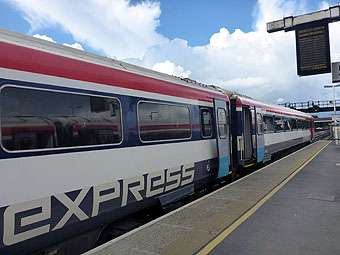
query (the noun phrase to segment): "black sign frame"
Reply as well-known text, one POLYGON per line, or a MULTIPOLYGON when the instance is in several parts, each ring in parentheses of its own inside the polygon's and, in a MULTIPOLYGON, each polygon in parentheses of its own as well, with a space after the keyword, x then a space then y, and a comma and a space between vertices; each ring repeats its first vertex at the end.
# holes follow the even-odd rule
POLYGON ((329 35, 328 20, 324 20, 320 21, 312 22, 297 26, 295 30, 296 43, 297 65, 297 74, 300 76, 304 76, 321 74, 326 73, 331 73, 331 65, 330 50, 329 35))

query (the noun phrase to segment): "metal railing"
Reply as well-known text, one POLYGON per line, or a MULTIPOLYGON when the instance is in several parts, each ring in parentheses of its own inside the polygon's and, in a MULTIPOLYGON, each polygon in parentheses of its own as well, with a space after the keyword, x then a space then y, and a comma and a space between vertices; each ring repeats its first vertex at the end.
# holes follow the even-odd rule
MULTIPOLYGON (((321 101, 312 101, 293 103, 287 102, 283 104, 279 104, 279 105, 290 108, 305 112, 310 112, 308 113, 314 112, 318 112, 333 111, 334 107, 333 101, 325 100, 321 101)), ((340 100, 335 100, 335 105, 338 111, 339 109, 340 111, 340 100)))

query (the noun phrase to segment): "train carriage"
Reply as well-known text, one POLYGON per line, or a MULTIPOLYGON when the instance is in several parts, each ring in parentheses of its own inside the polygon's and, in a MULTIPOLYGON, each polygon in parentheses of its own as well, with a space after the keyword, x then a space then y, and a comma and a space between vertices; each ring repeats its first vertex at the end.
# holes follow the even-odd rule
POLYGON ((1 116, 0 179, 0 254, 18 254, 36 252, 57 252, 61 254, 80 253, 92 247, 100 237, 105 224, 155 204, 165 206, 189 195, 200 186, 211 181, 228 175, 230 171, 229 122, 230 103, 227 96, 213 88, 110 59, 1 29, 0 34, 0 112, 1 116), (71 239, 81 233, 87 233, 79 246, 79 239, 71 239), (31 138, 24 142, 20 137, 31 138))
POLYGON ((229 99, 231 100, 232 132, 233 142, 232 146, 233 150, 233 160, 235 167, 235 171, 240 170, 251 165, 268 161, 274 156, 276 156, 290 148, 308 143, 314 140, 314 120, 312 116, 295 110, 271 104, 265 103, 243 96, 238 95, 234 95, 229 99))

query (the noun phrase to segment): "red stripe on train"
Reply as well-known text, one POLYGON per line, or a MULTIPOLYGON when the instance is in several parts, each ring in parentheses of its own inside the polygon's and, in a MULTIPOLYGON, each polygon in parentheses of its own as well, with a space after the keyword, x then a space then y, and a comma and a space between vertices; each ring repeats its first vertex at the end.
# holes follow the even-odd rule
POLYGON ((123 71, 70 58, 15 45, 7 43, 0 42, 0 67, 5 68, 35 73, 95 83, 142 91, 156 93, 165 95, 197 100, 209 102, 213 102, 213 97, 222 98, 229 101, 227 97, 217 93, 209 92, 165 81, 123 71))
POLYGON ((76 125, 72 126, 73 131, 86 130, 107 130, 118 131, 118 126, 116 125, 102 125, 98 124, 94 125, 90 124, 85 124, 87 125, 76 125))
POLYGON ((15 134, 13 133, 23 132, 27 133, 28 132, 48 132, 46 131, 54 132, 54 126, 17 126, 13 127, 2 127, 2 135, 6 136, 11 135, 15 134))
POLYGON ((180 124, 178 125, 144 125, 140 127, 141 132, 142 131, 161 130, 166 130, 173 129, 171 130, 182 129, 190 129, 190 125, 188 124, 180 124))

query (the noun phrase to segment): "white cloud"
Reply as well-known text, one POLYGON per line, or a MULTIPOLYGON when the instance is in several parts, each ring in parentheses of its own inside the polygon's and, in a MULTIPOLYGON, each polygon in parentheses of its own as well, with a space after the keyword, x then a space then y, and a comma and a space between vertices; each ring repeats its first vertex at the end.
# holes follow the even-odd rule
MULTIPOLYGON (((195 47, 189 46, 185 38, 168 39, 156 32, 161 14, 160 3, 152 1, 142 1, 134 5, 130 5, 130 0, 85 0, 81 1, 55 0, 44 1, 40 0, 25 1, 21 0, 12 0, 23 12, 27 21, 31 24, 32 30, 53 26, 58 27, 71 34, 76 41, 96 50, 102 51, 107 55, 149 68, 176 75, 186 75, 202 83, 213 84, 257 98, 275 103, 281 98, 293 102, 328 99, 331 94, 322 87, 331 81, 331 75, 327 74, 307 77, 297 77, 296 70, 295 37, 294 32, 278 32, 270 34, 266 32, 266 22, 281 19, 285 16, 298 15, 316 10, 308 9, 307 0, 259 0, 253 14, 254 19, 253 24, 254 31, 246 33, 239 29, 230 32, 227 28, 221 28, 219 32, 211 35, 209 44, 195 47)), ((340 61, 340 22, 330 24, 330 37, 332 61, 340 61)), ((319 7, 327 8, 328 2, 320 1, 319 7)))
MULTIPOLYGON (((50 37, 45 35, 35 34, 34 33, 33 37, 37 38, 51 42, 56 43, 53 38, 50 37)), ((64 46, 66 46, 81 50, 84 50, 81 44, 77 43, 70 44, 66 43, 63 43, 64 46)))
POLYGON ((77 43, 70 44, 66 43, 63 43, 64 46, 66 46, 77 49, 82 50, 84 50, 81 44, 77 43))
POLYGON ((55 42, 52 38, 45 35, 35 34, 34 33, 33 37, 41 39, 52 42, 56 43, 55 42))
POLYGON ((158 19, 161 13, 159 3, 151 1, 143 1, 134 5, 130 5, 128 0, 84 0, 80 1, 58 0, 51 0, 47 1, 41 0, 7 0, 12 4, 18 7, 23 13, 25 18, 30 24, 33 31, 41 28, 50 27, 60 27, 65 31, 71 34, 75 40, 87 45, 95 50, 100 51, 111 57, 116 57, 120 59, 130 57, 141 58, 149 46, 158 44, 158 43, 167 39, 162 36, 155 31, 159 23, 158 19))
POLYGON ((190 70, 186 71, 183 70, 185 69, 181 66, 177 66, 173 63, 168 60, 164 61, 166 62, 160 63, 156 63, 152 68, 153 70, 167 74, 176 76, 186 78, 191 74, 191 71, 190 70))
MULTIPOLYGON (((329 95, 323 88, 323 84, 329 83, 332 74, 327 74, 298 78, 296 68, 295 32, 286 32, 266 33, 266 22, 277 20, 289 15, 298 15, 309 12, 304 1, 264 0, 259 0, 255 16, 254 31, 246 33, 239 29, 232 32, 225 28, 221 28, 219 32, 212 35, 209 44, 191 48, 185 40, 179 39, 164 42, 148 49, 142 61, 130 61, 151 68, 154 64, 168 60, 177 65, 191 71, 190 78, 195 79, 203 83, 219 85, 226 89, 244 94, 263 100, 276 103, 278 98, 284 98, 292 102, 327 99, 329 95)), ((340 22, 330 24, 330 38, 332 59, 340 58, 340 34, 335 31, 340 31, 340 22)))
POLYGON ((328 9, 330 5, 329 4, 327 1, 323 1, 319 4, 319 8, 320 10, 327 9, 328 9))
POLYGON ((285 103, 286 101, 286 100, 282 98, 278 98, 276 101, 277 104, 285 103))
POLYGON ((250 86, 260 86, 264 85, 269 82, 268 78, 266 77, 247 77, 245 78, 237 78, 230 80, 224 82, 225 86, 229 87, 230 88, 234 87, 247 88, 250 86))

